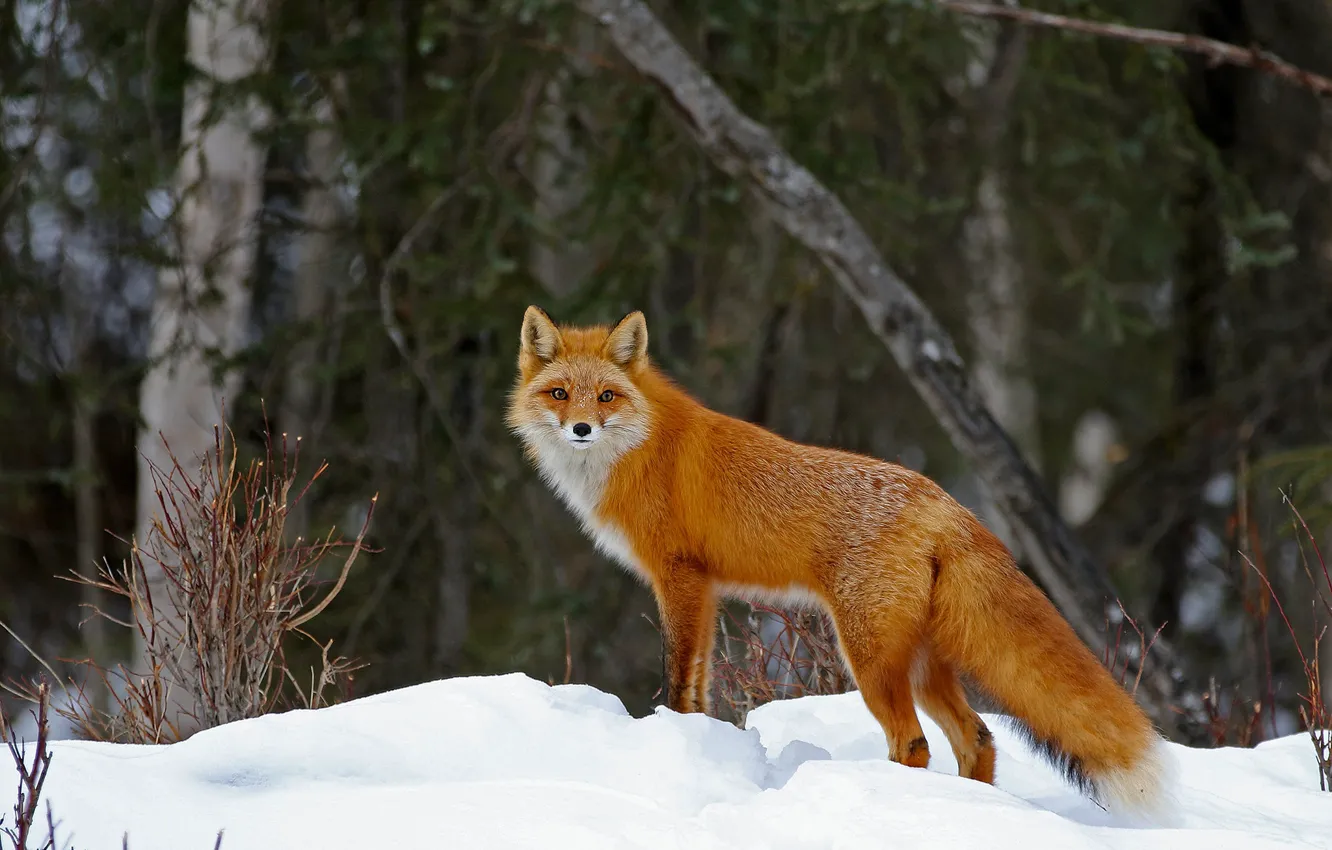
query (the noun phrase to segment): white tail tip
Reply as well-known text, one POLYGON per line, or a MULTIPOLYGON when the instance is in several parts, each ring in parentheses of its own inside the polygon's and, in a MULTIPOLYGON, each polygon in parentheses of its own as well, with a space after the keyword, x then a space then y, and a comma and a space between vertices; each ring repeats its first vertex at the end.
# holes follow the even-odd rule
POLYGON ((1177 771, 1177 767, 1165 741, 1157 738, 1134 767, 1126 770, 1106 771, 1092 778, 1099 800, 1110 813, 1135 823, 1163 827, 1175 825, 1178 811, 1174 793, 1177 771))

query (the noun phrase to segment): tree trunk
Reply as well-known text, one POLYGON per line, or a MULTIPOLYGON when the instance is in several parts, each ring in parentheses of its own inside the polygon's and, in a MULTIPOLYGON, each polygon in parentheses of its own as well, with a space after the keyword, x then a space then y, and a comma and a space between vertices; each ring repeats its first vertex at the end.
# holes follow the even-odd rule
MULTIPOLYGON (((481 514, 480 493, 458 463, 451 483, 436 476, 430 487, 430 497, 437 519, 434 525, 441 561, 436 572, 436 601, 431 668, 434 675, 442 677, 457 674, 463 659, 463 651, 471 630, 471 588, 476 552, 475 532, 481 514)), ((485 425, 485 388, 480 369, 481 341, 475 336, 466 336, 454 349, 450 374, 454 385, 448 410, 461 443, 454 450, 468 457, 479 457, 484 451, 485 425)))
MULTIPOLYGON (((268 56, 262 0, 219 0, 193 4, 188 15, 187 58, 203 77, 186 87, 182 126, 182 151, 175 182, 177 201, 174 225, 178 238, 176 263, 162 270, 151 319, 150 366, 141 386, 140 405, 143 427, 138 439, 139 465, 137 544, 152 551, 152 520, 157 507, 148 464, 170 470, 163 439, 187 470, 194 470, 213 445, 212 427, 223 424, 223 405, 239 388, 238 373, 215 374, 209 358, 234 356, 244 342, 250 299, 248 284, 255 258, 254 228, 261 203, 264 151, 251 134, 266 121, 266 110, 255 96, 225 107, 215 102, 216 88, 241 80, 266 66, 268 56)), ((176 686, 172 718, 183 736, 196 727, 196 709, 176 686)), ((147 578, 161 616, 182 619, 182 611, 171 610, 161 570, 153 570, 147 578)), ((150 649, 139 640, 135 662, 146 670, 150 649)))
MULTIPOLYGON (((1218 313, 1228 276, 1225 260, 1225 234, 1215 208, 1214 192, 1209 175, 1199 174, 1193 192, 1183 201, 1186 239, 1174 288, 1173 319, 1177 337, 1172 391, 1174 414, 1182 416, 1217 393, 1215 364, 1218 313)), ((1188 580, 1188 565, 1198 531, 1204 499, 1203 492, 1214 473, 1215 459, 1210 453, 1198 453, 1193 464, 1175 466, 1178 485, 1186 495, 1172 507, 1161 532, 1151 548, 1151 559, 1162 577, 1151 608, 1152 619, 1169 636, 1177 635, 1181 604, 1188 580)))
MULTIPOLYGON (((1117 595, 1107 575, 1070 533, 1038 478, 982 400, 949 336, 907 284, 892 270, 844 205, 778 144, 770 131, 744 114, 693 61, 647 7, 638 0, 579 0, 579 8, 603 27, 622 56, 660 89, 689 132, 720 169, 756 188, 784 229, 818 256, 861 311, 871 330, 883 341, 961 453, 968 458, 1003 513, 1033 570, 1078 634, 1097 653, 1105 647, 1104 623, 1107 607, 1117 595)), ((1176 727, 1174 681, 1165 667, 1173 661, 1170 648, 1158 642, 1157 664, 1149 664, 1137 694, 1157 722, 1168 730, 1176 727)))
MULTIPOLYGON (((305 228, 298 240, 299 264, 294 275, 294 302, 293 319, 301 329, 302 337, 290 354, 279 415, 279 423, 293 452, 298 438, 306 453, 315 436, 316 383, 314 373, 320 362, 322 318, 327 314, 331 290, 342 277, 347 265, 340 243, 338 229, 346 220, 346 212, 337 195, 342 149, 330 99, 320 98, 313 115, 319 125, 308 134, 306 142, 306 167, 312 183, 303 196, 302 218, 305 228)), ((305 535, 308 524, 308 505, 303 499, 289 514, 285 530, 289 540, 305 535)))
MULTIPOLYGON (((1010 434, 1033 469, 1040 469, 1040 442, 1037 421, 1035 387, 1029 375, 1026 350, 1028 301, 1009 209, 1005 168, 999 147, 1010 120, 1012 95, 1026 60, 1026 32, 1020 27, 988 21, 964 20, 958 21, 974 52, 963 75, 950 81, 967 107, 958 147, 965 160, 955 166, 958 173, 975 175, 974 184, 968 187, 972 205, 961 227, 962 259, 970 287, 966 299, 967 316, 975 351, 973 381, 1000 426, 1010 434)), ((1021 558, 1021 547, 1002 512, 982 480, 983 499, 981 513, 988 525, 1021 558)))
MULTIPOLYGON (((100 559, 102 527, 98 496, 99 477, 95 433, 95 425, 98 403, 96 390, 87 386, 86 360, 81 349, 76 356, 78 367, 72 417, 72 430, 76 527, 76 571, 83 575, 95 575, 100 559)), ((108 666, 106 621, 101 614, 105 605, 104 595, 99 588, 86 584, 81 586, 80 632, 88 658, 101 667, 108 666)), ((98 710, 105 711, 109 705, 109 695, 97 676, 89 676, 83 685, 91 701, 98 710)), ((89 336, 82 337, 86 341, 92 332, 84 327, 89 336)))
MULTIPOLYGON (((964 226, 964 257, 974 289, 967 296, 968 321, 974 339, 976 360, 973 378, 982 397, 1035 471, 1040 470, 1040 442, 1036 406, 1036 391, 1028 369, 1026 346, 1028 306, 1021 266, 1017 260, 1002 177, 997 168, 986 167, 976 191, 975 208, 964 226)), ((993 497, 986 497, 983 513, 990 526, 1016 552, 1021 552, 1014 535, 993 497)))
POLYGON ((595 267, 597 252, 595 246, 584 241, 589 235, 580 225, 586 221, 580 210, 589 190, 587 153, 575 133, 575 119, 570 107, 568 91, 578 77, 588 73, 587 63, 576 57, 592 53, 595 29, 580 22, 575 24, 574 38, 579 49, 567 64, 559 68, 545 85, 534 132, 536 144, 529 158, 528 176, 534 188, 533 217, 539 231, 531 242, 528 268, 542 287, 558 300, 570 296, 582 285, 595 267))

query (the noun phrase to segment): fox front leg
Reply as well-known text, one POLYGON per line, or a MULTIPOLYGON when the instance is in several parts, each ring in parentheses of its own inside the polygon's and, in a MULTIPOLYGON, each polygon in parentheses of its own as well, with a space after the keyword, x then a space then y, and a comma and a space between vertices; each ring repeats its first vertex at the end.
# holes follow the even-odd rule
POLYGON ((666 576, 654 584, 661 626, 663 670, 663 688, 668 708, 681 713, 706 711, 706 694, 702 693, 707 677, 707 665, 711 659, 699 657, 710 641, 704 640, 704 626, 710 623, 711 610, 716 607, 711 589, 698 568, 690 562, 676 562, 666 576))
POLYGON ((704 598, 700 618, 699 640, 695 658, 693 681, 694 697, 697 711, 710 715, 710 695, 712 658, 715 641, 717 604, 714 591, 709 587, 704 598))

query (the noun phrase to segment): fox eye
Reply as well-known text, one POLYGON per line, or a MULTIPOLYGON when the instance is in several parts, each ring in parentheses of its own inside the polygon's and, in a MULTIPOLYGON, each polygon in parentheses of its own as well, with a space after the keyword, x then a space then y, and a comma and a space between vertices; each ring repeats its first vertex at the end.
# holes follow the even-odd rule
POLYGON ((551 391, 551 395, 557 400, 565 400, 567 397, 567 391, 563 388, 556 388, 551 391))
POLYGON ((599 397, 599 401, 603 403, 607 403, 613 400, 615 396, 614 392, 610 390, 604 390, 599 397))

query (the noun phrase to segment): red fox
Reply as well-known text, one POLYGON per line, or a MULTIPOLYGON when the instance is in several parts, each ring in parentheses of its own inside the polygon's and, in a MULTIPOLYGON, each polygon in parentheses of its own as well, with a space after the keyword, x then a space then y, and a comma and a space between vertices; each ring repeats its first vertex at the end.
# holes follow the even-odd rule
POLYGON ((710 410, 689 396, 650 362, 646 319, 635 310, 612 327, 560 327, 535 305, 526 310, 507 424, 524 444, 526 454, 579 520, 598 548, 650 585, 659 607, 668 707, 678 712, 707 712, 716 605, 721 595, 815 603, 831 614, 841 653, 869 709, 883 728, 893 762, 925 768, 931 755, 914 707, 918 706, 944 730, 963 776, 993 784, 996 753, 990 731, 967 702, 957 675, 963 672, 994 698, 1069 781, 1113 811, 1152 814, 1163 806, 1165 745, 1143 712, 1082 643, 1041 591, 1023 574, 1002 542, 933 480, 900 466, 857 454, 791 442, 754 424, 710 410))

